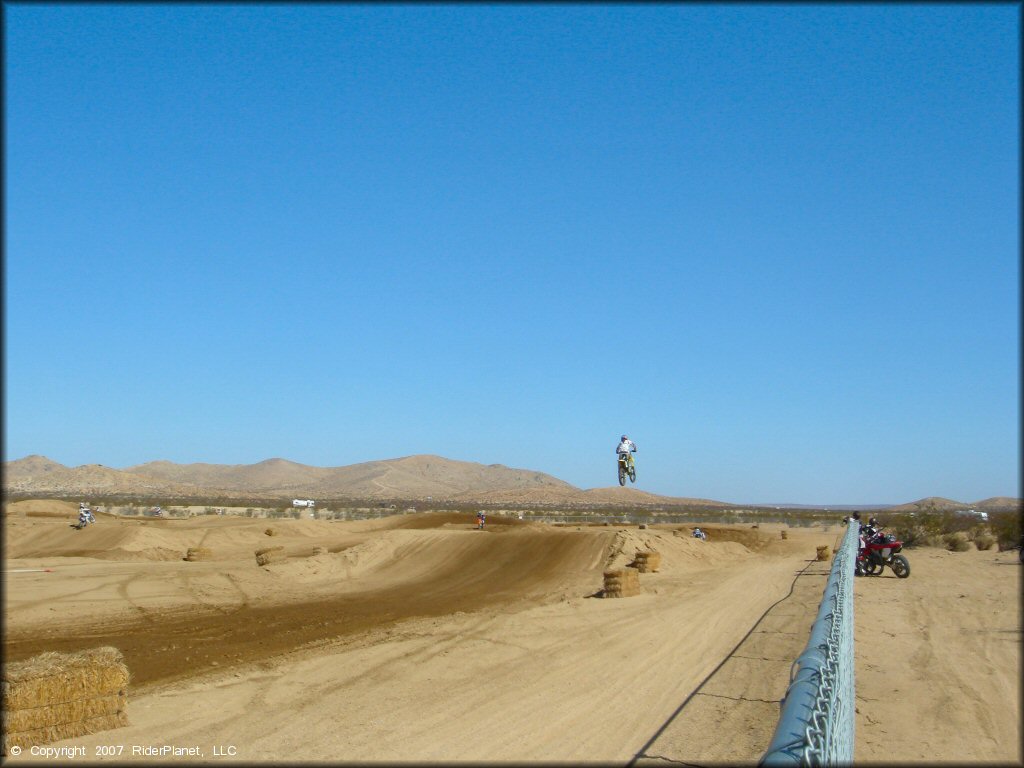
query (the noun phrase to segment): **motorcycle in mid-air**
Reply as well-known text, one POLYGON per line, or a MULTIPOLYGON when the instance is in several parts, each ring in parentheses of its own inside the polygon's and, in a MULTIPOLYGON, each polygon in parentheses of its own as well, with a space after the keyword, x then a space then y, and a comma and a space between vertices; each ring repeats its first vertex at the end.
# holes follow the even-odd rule
POLYGON ((861 534, 861 546, 859 550, 855 566, 855 574, 860 575, 880 575, 886 566, 890 567, 895 575, 899 578, 907 578, 910 574, 909 560, 901 553, 903 543, 893 535, 878 531, 861 534))
POLYGON ((627 476, 631 482, 635 484, 636 476, 635 462, 631 453, 618 453, 618 478, 620 486, 624 486, 627 476))

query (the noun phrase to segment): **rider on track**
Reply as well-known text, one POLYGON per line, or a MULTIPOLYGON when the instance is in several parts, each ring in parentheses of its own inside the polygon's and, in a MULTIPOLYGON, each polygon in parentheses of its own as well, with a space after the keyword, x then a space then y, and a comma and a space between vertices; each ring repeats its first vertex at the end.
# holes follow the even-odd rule
POLYGON ((627 457, 630 463, 634 463, 632 457, 630 454, 636 452, 637 448, 635 443, 629 439, 626 435, 622 435, 619 443, 616 449, 616 455, 626 454, 627 457))

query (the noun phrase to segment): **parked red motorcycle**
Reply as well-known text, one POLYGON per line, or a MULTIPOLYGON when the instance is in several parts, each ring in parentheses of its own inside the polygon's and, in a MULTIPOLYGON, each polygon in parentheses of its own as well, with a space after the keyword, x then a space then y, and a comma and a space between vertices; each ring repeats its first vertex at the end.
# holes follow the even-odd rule
POLYGON ((910 568, 908 560, 900 553, 902 549, 902 542, 897 540, 895 535, 878 532, 873 533, 869 532, 861 535, 861 544, 855 566, 855 575, 880 575, 886 566, 890 567, 895 575, 899 578, 907 578, 910 574, 910 568))

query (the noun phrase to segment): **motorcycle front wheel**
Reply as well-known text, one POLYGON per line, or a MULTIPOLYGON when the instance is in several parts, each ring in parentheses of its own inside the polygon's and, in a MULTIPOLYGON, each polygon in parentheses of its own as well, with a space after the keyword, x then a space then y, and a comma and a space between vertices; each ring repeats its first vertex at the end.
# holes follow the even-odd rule
POLYGON ((907 578, 910 574, 910 568, 908 560, 903 555, 894 555, 891 562, 891 567, 896 576, 900 578, 907 578))
POLYGON ((636 477, 636 472, 635 467, 631 465, 628 471, 629 477, 631 482, 635 483, 636 477))

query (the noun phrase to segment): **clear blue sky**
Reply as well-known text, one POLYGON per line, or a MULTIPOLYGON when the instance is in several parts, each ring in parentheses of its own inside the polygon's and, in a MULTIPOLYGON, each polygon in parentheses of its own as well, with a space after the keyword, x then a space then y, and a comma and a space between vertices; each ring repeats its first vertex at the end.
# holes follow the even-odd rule
POLYGON ((639 444, 637 489, 742 503, 899 503, 935 495, 967 502, 1020 491, 1020 4, 718 5, 254 5, 6 4, 5 8, 4 460, 40 453, 62 463, 124 467, 153 460, 246 464, 276 457, 326 467, 423 453, 545 471, 583 488, 615 485, 613 448, 624 431, 639 444))

